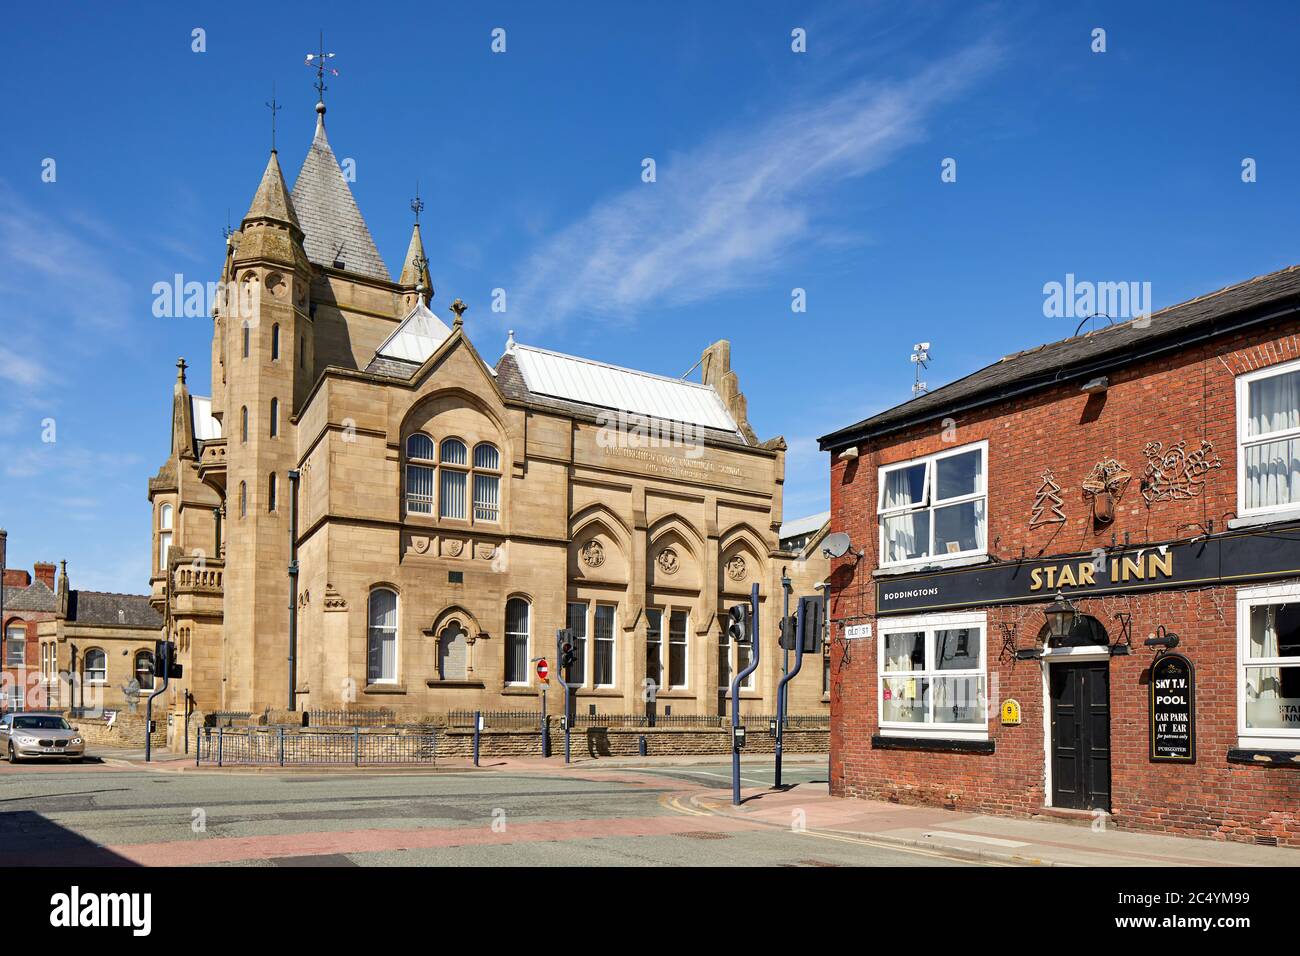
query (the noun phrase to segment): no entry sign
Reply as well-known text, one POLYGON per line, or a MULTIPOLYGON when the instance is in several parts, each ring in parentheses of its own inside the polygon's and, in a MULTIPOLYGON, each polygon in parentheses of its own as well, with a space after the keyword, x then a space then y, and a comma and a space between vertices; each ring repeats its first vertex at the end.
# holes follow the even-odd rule
POLYGON ((548 681, 549 667, 547 660, 544 658, 540 658, 536 664, 536 672, 539 679, 544 682, 548 681))

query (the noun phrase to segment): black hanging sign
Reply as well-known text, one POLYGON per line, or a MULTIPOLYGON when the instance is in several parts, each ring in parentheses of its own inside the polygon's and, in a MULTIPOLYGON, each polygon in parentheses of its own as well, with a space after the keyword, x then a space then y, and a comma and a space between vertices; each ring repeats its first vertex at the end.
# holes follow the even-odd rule
POLYGON ((1150 760, 1154 762, 1195 763, 1195 672, 1191 661, 1180 654, 1168 653, 1157 657, 1151 667, 1149 684, 1150 760))

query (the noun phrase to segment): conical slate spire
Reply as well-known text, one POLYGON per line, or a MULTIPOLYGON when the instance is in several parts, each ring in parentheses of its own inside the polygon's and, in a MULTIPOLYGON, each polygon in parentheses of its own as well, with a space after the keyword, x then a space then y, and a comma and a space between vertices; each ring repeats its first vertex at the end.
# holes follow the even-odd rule
POLYGON ((291 199, 283 178, 276 151, 272 150, 263 176, 248 212, 244 218, 244 222, 261 219, 287 223, 297 228, 301 228, 291 199))
POLYGON ((293 207, 300 217, 305 236, 304 245, 308 258, 317 264, 387 281, 391 278, 357 206, 326 136, 323 104, 318 104, 315 136, 292 192, 293 207))

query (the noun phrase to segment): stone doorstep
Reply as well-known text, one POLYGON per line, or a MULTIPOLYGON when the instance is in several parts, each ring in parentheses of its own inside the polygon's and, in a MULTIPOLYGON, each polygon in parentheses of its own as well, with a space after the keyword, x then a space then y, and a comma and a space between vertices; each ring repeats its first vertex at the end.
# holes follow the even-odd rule
POLYGON ((1048 818, 1073 825, 1091 827, 1097 819, 1103 820, 1103 826, 1108 826, 1118 819, 1112 812, 1108 811, 1101 812, 1079 809, 1042 806, 1037 810, 1030 814, 1030 819, 1048 818))

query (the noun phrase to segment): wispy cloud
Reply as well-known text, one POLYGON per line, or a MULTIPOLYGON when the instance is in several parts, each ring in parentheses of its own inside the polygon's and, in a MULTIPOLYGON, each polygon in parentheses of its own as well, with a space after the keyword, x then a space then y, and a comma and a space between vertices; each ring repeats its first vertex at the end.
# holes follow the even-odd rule
POLYGON ((48 378, 48 372, 40 361, 32 357, 23 355, 0 345, 0 378, 23 388, 33 389, 42 386, 48 378))
POLYGON ((816 205, 836 183, 879 169, 905 147, 923 137, 925 120, 940 104, 953 98, 993 65, 997 48, 983 42, 905 79, 891 82, 862 81, 824 100, 793 104, 756 128, 736 129, 659 164, 656 183, 642 184, 597 204, 587 215, 548 239, 525 262, 512 300, 532 328, 581 312, 629 319, 649 305, 682 305, 745 286, 798 245, 816 242, 816 205))

